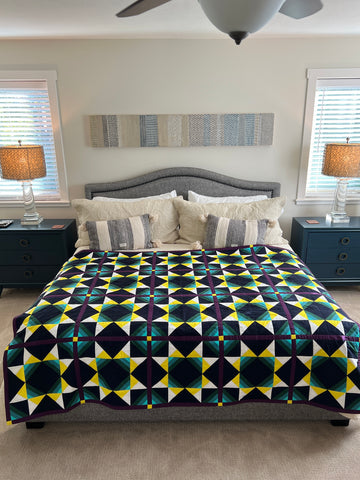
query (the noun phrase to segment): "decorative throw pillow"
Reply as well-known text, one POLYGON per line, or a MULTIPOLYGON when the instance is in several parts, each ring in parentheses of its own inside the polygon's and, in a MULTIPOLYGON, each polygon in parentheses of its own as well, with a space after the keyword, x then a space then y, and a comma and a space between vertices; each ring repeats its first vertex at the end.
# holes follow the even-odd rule
POLYGON ((86 225, 90 241, 89 249, 96 250, 128 250, 152 248, 149 215, 144 215, 122 219, 103 221, 87 221, 86 225))
POLYGON ((264 243, 265 236, 268 223, 268 219, 256 220, 237 220, 224 217, 219 217, 209 214, 207 218, 207 222, 205 234, 204 247, 209 248, 235 247, 236 246, 264 243))

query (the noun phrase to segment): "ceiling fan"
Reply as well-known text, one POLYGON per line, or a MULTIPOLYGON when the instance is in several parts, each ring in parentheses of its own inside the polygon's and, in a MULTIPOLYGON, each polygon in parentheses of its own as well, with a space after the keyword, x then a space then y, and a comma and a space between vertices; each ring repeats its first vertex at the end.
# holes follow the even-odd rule
MULTIPOLYGON (((212 23, 221 31, 228 34, 238 44, 251 33, 255 32, 260 29, 278 12, 296 19, 300 19, 311 15, 322 9, 323 5, 322 0, 198 0, 205 14, 212 23)), ((126 17, 138 15, 152 9, 167 3, 172 0, 138 0, 116 14, 119 17, 126 17)))

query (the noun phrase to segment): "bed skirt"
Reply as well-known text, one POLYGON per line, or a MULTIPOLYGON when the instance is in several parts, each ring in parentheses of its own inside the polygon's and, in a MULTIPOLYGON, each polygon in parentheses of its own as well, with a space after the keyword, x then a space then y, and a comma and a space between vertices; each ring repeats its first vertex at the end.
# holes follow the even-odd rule
POLYGON ((85 404, 63 414, 49 415, 33 420, 39 422, 139 422, 143 423, 158 422, 202 421, 207 422, 222 421, 311 421, 334 420, 342 420, 346 418, 338 413, 306 405, 264 404, 266 403, 256 404, 250 403, 221 407, 177 407, 148 410, 114 410, 98 404, 85 404))

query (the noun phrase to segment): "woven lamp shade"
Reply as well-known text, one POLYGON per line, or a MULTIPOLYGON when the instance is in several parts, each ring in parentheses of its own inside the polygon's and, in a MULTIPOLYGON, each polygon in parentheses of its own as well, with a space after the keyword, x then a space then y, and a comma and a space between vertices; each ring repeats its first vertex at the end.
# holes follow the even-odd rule
POLYGON ((324 156, 322 171, 322 174, 330 176, 347 178, 352 177, 360 177, 360 144, 352 143, 332 143, 326 145, 324 156))
POLYGON ((41 178, 46 176, 46 167, 43 147, 35 145, 22 145, 20 146, 8 146, 0 147, 0 161, 2 173, 2 177, 5 179, 16 180, 29 180, 37 178, 41 178))

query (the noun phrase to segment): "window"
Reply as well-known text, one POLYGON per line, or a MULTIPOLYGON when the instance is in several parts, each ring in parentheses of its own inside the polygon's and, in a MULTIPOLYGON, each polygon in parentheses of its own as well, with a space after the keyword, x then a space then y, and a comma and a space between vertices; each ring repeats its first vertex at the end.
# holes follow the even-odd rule
MULTIPOLYGON (((326 143, 345 143, 348 136, 351 143, 360 143, 360 69, 309 69, 308 74, 308 85, 305 112, 303 140, 298 190, 297 203, 318 202, 327 203, 332 201, 337 180, 336 178, 327 176, 321 174, 324 150, 326 143)), ((347 199, 349 203, 360 201, 360 179, 356 178, 349 181, 347 199)))
MULTIPOLYGON (((47 172, 46 177, 32 180, 33 189, 36 202, 42 205, 68 205, 69 201, 66 180, 65 167, 60 126, 60 120, 56 87, 56 71, 0 71, 0 146, 16 145, 20 139, 23 144, 32 144, 43 145, 47 172)), ((19 182, 0 178, 0 202, 4 205, 15 205, 22 201, 22 189, 19 182)))

